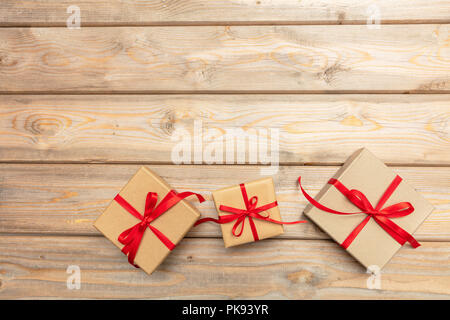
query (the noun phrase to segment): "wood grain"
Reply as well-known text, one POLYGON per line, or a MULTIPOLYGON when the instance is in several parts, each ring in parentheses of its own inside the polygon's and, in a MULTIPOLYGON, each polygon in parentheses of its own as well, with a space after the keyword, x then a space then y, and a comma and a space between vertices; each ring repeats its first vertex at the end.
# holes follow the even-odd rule
MULTIPOLYGON (((100 235, 92 225, 94 221, 140 166, 136 165, 21 164, 2 164, 0 168, 0 233, 31 233, 100 235)), ((204 216, 218 217, 211 196, 211 191, 238 183, 261 178, 260 166, 184 166, 164 165, 166 166, 147 166, 160 175, 174 188, 179 191, 189 190, 203 194, 207 201, 202 204, 193 203, 204 216)), ((392 168, 414 187, 435 206, 435 210, 417 231, 414 235, 418 240, 450 241, 450 168, 397 167, 392 168)), ((279 172, 274 177, 276 191, 283 221, 292 221, 306 218, 301 214, 307 202, 298 189, 296 179, 301 175, 305 188, 314 196, 336 171, 337 167, 288 166, 279 168, 279 172)), ((298 239, 329 239, 312 222, 293 226, 287 226, 281 238, 298 239)), ((203 224, 191 230, 189 237, 221 237, 220 227, 215 224, 203 224)))
POLYGON ((379 29, 372 29, 359 25, 321 26, 231 26, 151 27, 130 27, 82 28, 78 31, 65 28, 0 28, 0 72, 2 76, 0 92, 95 92, 99 93, 130 92, 317 92, 448 92, 450 88, 450 74, 449 25, 386 25, 379 29))
POLYGON ((0 26, 64 26, 71 13, 67 13, 67 8, 75 4, 81 9, 81 25, 123 25, 199 24, 224 23, 229 24, 252 23, 341 24, 365 24, 371 15, 379 14, 380 23, 398 23, 449 22, 450 5, 448 1, 438 0, 380 0, 376 1, 324 0, 319 2, 311 0, 279 0, 275 1, 265 0, 243 0, 237 1, 221 0, 217 1, 203 0, 165 0, 161 1, 147 0, 134 1, 112 0, 79 0, 75 2, 70 0, 1 0, 0 5, 0 26))
MULTIPOLYGON (((398 165, 450 165, 450 95, 296 95, 55 95, 0 95, 0 162, 21 162, 25 161, 54 162, 173 163, 172 151, 187 135, 181 135, 184 129, 191 136, 191 155, 188 162, 194 163, 194 154, 206 155, 207 148, 224 138, 224 154, 216 160, 216 164, 226 163, 226 155, 231 149, 226 147, 226 133, 240 129, 253 134, 260 139, 273 129, 279 131, 279 163, 284 164, 342 164, 350 154, 362 146, 366 146, 386 163, 398 165), (194 148, 194 126, 203 128, 203 148, 199 153, 194 148), (216 140, 211 140, 208 136, 214 136, 216 140)), ((245 163, 250 163, 248 141, 242 146, 247 149, 245 163)), ((258 155, 256 162, 261 164, 264 159, 258 155)), ((271 135, 267 144, 277 141, 271 135)), ((208 159, 203 155, 200 160, 204 164, 208 159)), ((238 155, 231 152, 235 163, 238 155)))
POLYGON ((151 277, 128 264, 124 255, 105 238, 93 237, 0 236, 0 297, 9 299, 20 298, 42 299, 53 298, 64 299, 87 298, 141 298, 150 299, 161 298, 182 299, 323 299, 327 298, 340 299, 450 299, 450 243, 427 242, 417 250, 405 245, 381 272, 381 290, 367 289, 368 274, 355 260, 336 244, 330 241, 286 240, 267 240, 251 244, 225 249, 220 239, 184 239, 151 277), (79 265, 81 272, 81 288, 77 290, 68 290, 66 283, 68 276, 66 270, 69 265, 79 265))
MULTIPOLYGON (((347 0, 239 0, 165 0, 161 1, 85 0, 0 0, 0 299, 144 298, 161 299, 450 299, 450 94, 450 2, 446 0, 363 0, 358 2, 347 0), (283 236, 225 250, 218 225, 204 224, 191 230, 188 235, 151 277, 129 265, 122 253, 92 227, 92 223, 141 164, 147 164, 179 191, 190 190, 204 194, 208 201, 196 205, 204 216, 217 216, 210 194, 212 190, 261 177, 260 158, 251 166, 246 145, 244 165, 207 165, 204 156, 194 165, 174 166, 172 152, 179 143, 180 130, 185 130, 182 136, 192 135, 199 121, 208 137, 222 138, 231 129, 264 136, 267 129, 279 130, 280 167, 274 178, 283 221, 301 220, 306 201, 300 194, 295 179, 301 174, 306 189, 314 196, 351 153, 364 145, 389 165, 437 208, 414 235, 423 244, 417 250, 405 245, 386 267, 381 274, 381 290, 368 290, 366 270, 312 223, 286 227, 283 236), (66 285, 68 265, 79 265, 82 273, 82 289, 69 291, 66 285), (81 8, 81 29, 73 30, 65 28, 72 4, 81 8), (366 26, 368 20, 380 18, 380 27, 366 26)), ((203 142, 203 148, 213 145, 210 140, 203 142)))

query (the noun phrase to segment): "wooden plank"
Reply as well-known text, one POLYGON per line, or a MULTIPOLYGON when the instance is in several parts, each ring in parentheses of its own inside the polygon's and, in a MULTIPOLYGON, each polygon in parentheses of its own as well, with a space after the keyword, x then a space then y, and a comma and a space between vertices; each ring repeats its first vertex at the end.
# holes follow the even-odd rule
POLYGON ((394 2, 389 0, 368 1, 334 0, 313 1, 281 0, 274 1, 266 0, 247 0, 233 1, 221 0, 217 1, 203 0, 174 1, 170 0, 161 1, 147 0, 133 1, 111 0, 79 0, 75 2, 68 0, 28 0, 23 1, 9 0, 1 0, 0 5, 0 26, 65 26, 67 18, 72 14, 67 12, 67 8, 75 4, 80 8, 82 25, 130 25, 197 24, 225 23, 229 24, 250 23, 342 24, 365 24, 370 16, 377 16, 381 23, 402 23, 449 22, 450 2, 441 0, 398 0, 394 2))
MULTIPOLYGON (((0 233, 25 233, 74 234, 99 235, 98 231, 92 226, 93 222, 101 213, 115 195, 135 172, 140 165, 17 164, 2 164, 0 168, 0 233)), ((202 204, 193 203, 204 216, 218 217, 210 193, 216 189, 243 182, 261 178, 260 166, 167 166, 147 166, 160 175, 177 191, 190 190, 203 194, 207 201, 202 204)), ((414 235, 419 240, 450 241, 450 168, 434 167, 430 168, 396 167, 393 169, 413 186, 435 206, 435 210, 414 235)), ((280 168, 274 178, 278 200, 283 221, 291 221, 306 218, 301 214, 307 202, 298 189, 296 180, 301 174, 306 189, 314 196, 336 171, 338 167, 287 166, 280 168)), ((328 239, 327 235, 318 230, 312 222, 293 226, 287 226, 281 238, 308 239, 328 239)), ((220 226, 211 223, 201 225, 192 229, 188 237, 221 237, 220 226)))
POLYGON ((323 26, 233 26, 149 27, 130 27, 82 28, 78 30, 63 28, 0 28, 0 72, 2 76, 0 92, 177 92, 262 92, 448 92, 450 88, 450 53, 448 39, 450 25, 431 25, 386 25, 379 29, 372 29, 359 25, 323 26))
POLYGON ((158 298, 213 299, 363 299, 450 299, 450 244, 445 242, 427 242, 416 250, 406 245, 381 272, 381 290, 367 289, 367 280, 369 276, 359 264, 339 246, 331 241, 285 240, 266 240, 248 245, 225 249, 220 239, 185 239, 150 277, 128 264, 124 255, 105 238, 93 237, 0 236, 0 295, 1 299, 28 298, 32 299, 45 298, 73 299, 80 298, 139 298, 154 299, 158 298), (81 288, 69 290, 66 283, 69 276, 66 272, 69 265, 79 265, 81 273, 81 288))
MULTIPOLYGON (((206 151, 213 143, 209 136, 224 139, 224 153, 214 163, 221 164, 226 162, 226 155, 231 154, 235 163, 238 155, 225 145, 226 133, 241 129, 252 133, 259 140, 272 130, 279 131, 279 139, 269 136, 269 140, 263 145, 277 144, 279 149, 279 156, 272 159, 283 164, 340 164, 355 150, 364 145, 386 163, 398 165, 450 165, 450 95, 328 95, 91 95, 0 95, 0 161, 7 162, 39 161, 52 162, 82 162, 173 163, 176 159, 171 154, 186 136, 180 134, 184 130, 190 134, 191 154, 187 162, 194 163, 194 154, 205 155, 199 158, 203 164, 207 162, 206 151), (197 125, 203 136, 203 149, 198 152, 194 147, 194 129, 197 125)), ((257 156, 256 163, 263 163, 264 158, 257 156)), ((245 159, 246 164, 250 161, 248 149, 245 159)), ((249 149, 246 143, 240 145, 244 148, 249 149)))

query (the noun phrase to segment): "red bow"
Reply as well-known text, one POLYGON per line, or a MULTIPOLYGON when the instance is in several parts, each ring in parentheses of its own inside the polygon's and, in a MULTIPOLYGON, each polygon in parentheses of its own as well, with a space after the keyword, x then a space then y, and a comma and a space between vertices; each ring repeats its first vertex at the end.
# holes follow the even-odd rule
POLYGON ((297 178, 302 192, 310 203, 319 209, 330 213, 342 215, 360 214, 363 213, 367 215, 365 219, 354 229, 341 245, 346 250, 356 237, 362 230, 372 217, 389 235, 390 235, 401 245, 408 241, 414 248, 421 246, 411 235, 389 219, 406 216, 412 213, 415 209, 410 202, 401 202, 382 209, 383 206, 403 179, 397 175, 386 190, 374 209, 365 195, 361 192, 354 189, 350 190, 344 186, 341 182, 335 179, 330 179, 328 183, 337 188, 345 197, 363 212, 342 212, 331 209, 321 204, 308 195, 301 185, 301 177, 297 178))
POLYGON ((271 222, 278 224, 290 224, 303 223, 307 221, 282 222, 269 218, 269 215, 265 217, 259 214, 262 212, 278 206, 277 201, 258 207, 257 208, 258 196, 252 196, 249 201, 244 183, 239 185, 244 201, 246 209, 241 209, 220 205, 219 210, 232 213, 233 214, 219 216, 219 219, 209 218, 204 218, 197 221, 194 226, 209 221, 221 224, 229 223, 236 220, 232 230, 233 235, 237 237, 241 236, 244 228, 245 219, 248 218, 255 242, 259 240, 259 238, 256 227, 254 223, 253 218, 271 222), (235 233, 240 226, 239 233, 235 233))
POLYGON ((168 194, 162 199, 160 203, 156 206, 158 196, 157 193, 151 192, 147 194, 145 206, 144 217, 123 198, 119 194, 113 199, 132 215, 141 221, 132 227, 124 231, 119 235, 118 240, 123 245, 122 252, 128 256, 128 262, 136 267, 138 267, 134 262, 135 257, 145 231, 148 227, 163 243, 169 250, 173 250, 175 246, 161 231, 149 224, 156 219, 180 201, 189 196, 196 195, 199 201, 203 203, 204 199, 200 194, 189 192, 185 192, 178 194, 173 190, 170 190, 168 194))

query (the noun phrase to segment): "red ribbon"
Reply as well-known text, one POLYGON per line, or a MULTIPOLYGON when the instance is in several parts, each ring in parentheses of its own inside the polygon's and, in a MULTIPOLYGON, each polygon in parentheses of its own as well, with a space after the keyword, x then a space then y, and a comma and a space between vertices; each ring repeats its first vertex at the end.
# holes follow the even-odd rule
POLYGON ((208 221, 223 224, 236 220, 236 221, 232 229, 233 236, 240 237, 244 228, 245 219, 248 218, 252 233, 255 241, 259 241, 259 238, 256 227, 254 223, 253 218, 271 222, 278 224, 290 224, 305 223, 306 221, 283 222, 269 218, 269 215, 265 217, 259 214, 262 212, 278 206, 277 201, 258 207, 257 208, 258 197, 254 196, 249 199, 248 198, 247 192, 244 184, 239 184, 244 201, 246 209, 233 208, 228 206, 220 205, 219 210, 232 213, 233 214, 219 216, 219 219, 209 218, 204 218, 197 221, 194 226, 195 226, 208 221), (239 233, 236 232, 240 226, 239 233))
POLYGON ((121 233, 118 238, 119 242, 124 245, 122 252, 128 256, 128 262, 138 268, 134 261, 136 254, 141 242, 144 233, 147 227, 154 233, 169 250, 173 250, 176 246, 160 231, 151 225, 150 223, 166 212, 169 209, 188 196, 195 195, 201 203, 205 199, 199 194, 189 192, 185 192, 177 194, 174 190, 170 190, 168 194, 162 199, 160 203, 156 206, 158 196, 157 193, 151 192, 148 193, 146 198, 144 215, 143 216, 123 198, 119 194, 113 199, 126 210, 135 217, 140 220, 137 224, 121 233))
POLYGON ((408 242, 415 248, 421 245, 411 235, 399 226, 390 220, 390 218, 396 218, 406 216, 412 213, 415 209, 410 202, 401 202, 382 209, 381 209, 403 179, 397 175, 383 194, 375 208, 371 204, 365 195, 361 192, 354 189, 350 190, 344 186, 341 182, 335 179, 330 179, 328 183, 333 185, 338 190, 351 202, 363 211, 360 212, 342 212, 331 209, 321 204, 308 195, 301 185, 301 176, 298 180, 301 190, 304 195, 311 204, 319 209, 333 214, 346 215, 359 214, 363 213, 367 215, 363 221, 354 229, 341 245, 346 250, 349 246, 370 220, 372 218, 390 235, 400 244, 402 245, 408 242))

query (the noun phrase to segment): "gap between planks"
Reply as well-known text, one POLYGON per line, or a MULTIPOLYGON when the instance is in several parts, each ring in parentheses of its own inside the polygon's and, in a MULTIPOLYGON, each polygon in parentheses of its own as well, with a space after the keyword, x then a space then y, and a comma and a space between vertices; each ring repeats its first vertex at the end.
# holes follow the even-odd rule
MULTIPOLYGON (((201 0, 179 1, 154 1, 146 0, 131 2, 126 2, 118 0, 78 0, 75 4, 81 9, 81 26, 167 26, 174 25, 178 26, 213 25, 329 25, 358 24, 362 25, 373 22, 381 24, 410 24, 445 23, 449 21, 448 12, 449 6, 447 2, 439 0, 398 0, 394 2, 387 0, 370 1, 326 0, 318 2, 310 1, 286 0, 271 1, 267 0, 215 1, 201 0)), ((65 26, 70 10, 67 12, 74 3, 68 0, 23 1, 19 2, 12 0, 2 0, 0 7, 0 25, 7 26, 65 26)))
MULTIPOLYGON (((94 159, 91 161, 81 160, 83 161, 73 161, 43 160, 45 161, 37 160, 16 160, 13 159, 9 160, 0 160, 0 164, 6 164, 29 165, 27 164, 37 165, 41 164, 44 165, 48 164, 75 165, 150 165, 163 166, 167 165, 182 166, 195 166, 199 167, 204 166, 209 166, 206 164, 175 164, 171 162, 147 161, 118 161, 98 160, 94 159)), ((394 163, 384 162, 389 167, 412 167, 429 168, 446 168, 450 167, 450 163, 446 164, 436 163, 394 163)), ((342 166, 344 162, 329 162, 325 163, 319 162, 306 162, 304 163, 300 162, 296 163, 290 162, 280 162, 278 166, 312 166, 310 167, 316 166, 329 167, 342 166)), ((213 164, 220 166, 241 166, 243 165, 251 167, 258 167, 265 166, 270 167, 270 165, 254 164, 243 163, 227 164, 213 164)))
POLYGON ((196 91, 188 90, 178 90, 170 91, 166 90, 134 91, 124 90, 120 91, 106 91, 102 90, 94 91, 45 91, 0 91, 0 96, 3 95, 7 96, 10 95, 62 95, 67 96, 74 95, 175 95, 258 95, 283 95, 287 94, 296 95, 311 95, 326 94, 331 95, 335 94, 350 95, 358 95, 362 94, 371 95, 383 95, 387 94, 404 95, 417 95, 426 94, 428 95, 449 94, 450 91, 446 90, 421 90, 416 90, 272 90, 241 90, 200 90, 196 91))
MULTIPOLYGON (((97 27, 119 27, 176 27, 207 26, 211 27, 218 26, 299 26, 306 25, 310 26, 319 25, 329 26, 340 25, 367 25, 367 20, 343 21, 279 21, 220 21, 216 22, 202 21, 188 22, 190 21, 178 22, 174 21, 160 22, 153 23, 149 22, 140 23, 138 22, 116 23, 95 22, 81 23, 80 27, 84 28, 97 27)), ((5 23, 0 22, 0 28, 66 28, 66 23, 60 22, 53 23, 49 22, 44 23, 40 22, 30 23, 5 23)), ((421 24, 450 24, 450 19, 417 19, 415 20, 390 20, 380 21, 380 25, 398 25, 421 24)))

